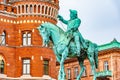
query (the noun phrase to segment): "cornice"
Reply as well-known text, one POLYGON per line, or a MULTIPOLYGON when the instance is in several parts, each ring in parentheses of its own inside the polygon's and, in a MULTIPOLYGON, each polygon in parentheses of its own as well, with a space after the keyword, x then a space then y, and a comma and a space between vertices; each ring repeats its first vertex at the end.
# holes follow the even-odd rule
POLYGON ((99 51, 99 56, 103 55, 107 55, 111 54, 118 53, 120 54, 120 48, 110 48, 112 49, 107 49, 99 51))
POLYGON ((114 40, 109 43, 98 46, 99 51, 106 50, 114 48, 120 48, 120 41, 119 43, 116 39, 112 39, 114 40))

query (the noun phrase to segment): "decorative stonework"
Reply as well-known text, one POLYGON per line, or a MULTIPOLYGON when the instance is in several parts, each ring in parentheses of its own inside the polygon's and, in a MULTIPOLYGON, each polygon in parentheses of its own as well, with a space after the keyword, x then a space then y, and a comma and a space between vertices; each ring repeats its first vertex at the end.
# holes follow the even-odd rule
POLYGON ((17 24, 30 23, 45 23, 47 21, 37 20, 17 20, 19 21, 15 20, 11 20, 2 18, 0 20, 1 22, 10 23, 17 24))

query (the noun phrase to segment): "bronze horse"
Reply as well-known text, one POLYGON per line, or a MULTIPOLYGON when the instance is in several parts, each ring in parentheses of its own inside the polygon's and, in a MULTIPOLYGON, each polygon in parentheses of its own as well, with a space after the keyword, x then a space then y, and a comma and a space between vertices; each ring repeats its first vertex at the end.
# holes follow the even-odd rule
POLYGON ((65 80, 65 75, 66 77, 64 69, 64 62, 68 56, 69 57, 71 58, 73 57, 77 57, 77 58, 79 62, 79 64, 81 68, 80 72, 77 78, 77 80, 80 80, 81 77, 83 72, 84 72, 85 69, 83 64, 85 59, 88 58, 89 61, 92 68, 93 74, 94 75, 93 80, 96 80, 96 69, 98 66, 98 46, 94 43, 90 42, 89 40, 85 40, 85 44, 87 45, 87 49, 83 48, 81 48, 81 55, 79 56, 77 56, 76 51, 76 46, 73 40, 70 40, 70 39, 66 37, 66 34, 62 29, 55 25, 51 23, 45 23, 41 24, 38 28, 39 32, 41 35, 43 39, 43 46, 48 45, 49 41, 51 40, 53 43, 53 49, 56 56, 57 61, 60 63, 60 67, 59 71, 58 80, 65 80))

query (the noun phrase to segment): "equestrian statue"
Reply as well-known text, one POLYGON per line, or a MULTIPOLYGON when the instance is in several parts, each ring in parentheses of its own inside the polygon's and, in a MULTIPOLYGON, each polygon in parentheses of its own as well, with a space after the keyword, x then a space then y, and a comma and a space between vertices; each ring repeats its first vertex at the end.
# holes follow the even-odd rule
POLYGON ((59 71, 58 80, 65 80, 66 76, 64 69, 64 63, 67 58, 72 58, 76 57, 78 59, 79 63, 79 64, 81 68, 79 75, 77 76, 77 80, 80 80, 83 72, 84 72, 85 69, 84 64, 83 65, 85 59, 88 58, 89 61, 92 68, 93 73, 94 77, 93 75, 93 80, 96 80, 96 68, 98 68, 98 48, 97 44, 91 42, 91 41, 84 39, 78 29, 81 23, 81 21, 78 17, 77 12, 76 10, 70 10, 70 20, 65 20, 62 16, 58 15, 58 19, 62 22, 67 25, 67 31, 65 32, 59 27, 56 25, 49 22, 41 24, 38 28, 37 28, 39 32, 43 39, 43 46, 47 46, 49 43, 49 41, 52 41, 53 43, 53 47, 54 53, 56 56, 57 61, 60 63, 60 67, 59 71))

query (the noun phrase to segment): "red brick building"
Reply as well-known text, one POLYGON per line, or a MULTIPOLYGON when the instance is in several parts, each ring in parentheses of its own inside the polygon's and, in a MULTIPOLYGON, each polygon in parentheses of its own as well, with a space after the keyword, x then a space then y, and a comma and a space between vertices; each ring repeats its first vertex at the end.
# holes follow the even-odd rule
MULTIPOLYGON (((98 57, 99 59, 99 63, 97 71, 99 73, 96 73, 100 76, 96 79, 99 80, 120 80, 120 42, 119 42, 115 39, 109 43, 102 45, 99 46, 99 53, 98 57), (106 75, 101 75, 104 74, 106 75)), ((65 68, 66 76, 67 80, 75 80, 80 70, 79 64, 76 58, 72 58, 74 59, 67 59, 64 64, 65 68)), ((89 61, 87 59, 84 61, 85 69, 86 69, 83 74, 81 80, 94 80, 92 79, 93 77, 89 61)), ((57 62, 56 70, 57 68, 56 72, 57 70, 57 74, 58 76, 59 65, 57 62)), ((57 80, 57 77, 56 78, 57 80)))
POLYGON ((58 13, 59 8, 59 4, 58 0, 0 0, 0 78, 12 79, 18 79, 22 78, 23 79, 28 77, 32 79, 36 78, 41 79, 50 78, 54 78, 56 77, 55 73, 56 61, 55 57, 51 48, 43 48, 42 45, 42 39, 39 34, 36 28, 37 27, 42 23, 46 22, 50 22, 56 24, 57 22, 56 18, 58 13))

